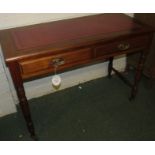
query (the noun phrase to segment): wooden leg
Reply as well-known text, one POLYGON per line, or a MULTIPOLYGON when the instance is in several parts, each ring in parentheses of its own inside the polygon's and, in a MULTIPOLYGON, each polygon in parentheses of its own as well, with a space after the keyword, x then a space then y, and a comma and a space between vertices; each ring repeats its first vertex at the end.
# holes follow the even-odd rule
POLYGON ((34 140, 37 140, 35 133, 34 127, 33 124, 31 117, 30 111, 27 99, 25 95, 25 91, 23 85, 23 81, 20 73, 20 69, 18 63, 14 62, 10 62, 12 63, 9 63, 9 68, 12 78, 17 94, 19 101, 20 106, 22 110, 22 112, 26 122, 28 130, 31 136, 34 140))
POLYGON ((108 67, 108 78, 111 78, 112 69, 113 65, 113 57, 110 57, 108 67))
POLYGON ((143 68, 146 56, 146 52, 144 51, 142 52, 141 52, 138 65, 137 66, 135 75, 134 82, 133 87, 132 85, 131 95, 129 99, 131 100, 134 99, 137 93, 138 84, 140 80, 143 68))
POLYGON ((21 107, 23 115, 25 119, 27 126, 29 132, 32 139, 37 140, 35 133, 34 127, 33 124, 31 117, 31 115, 29 105, 27 99, 25 95, 25 93, 23 85, 19 86, 18 86, 16 90, 18 95, 20 107, 21 107))

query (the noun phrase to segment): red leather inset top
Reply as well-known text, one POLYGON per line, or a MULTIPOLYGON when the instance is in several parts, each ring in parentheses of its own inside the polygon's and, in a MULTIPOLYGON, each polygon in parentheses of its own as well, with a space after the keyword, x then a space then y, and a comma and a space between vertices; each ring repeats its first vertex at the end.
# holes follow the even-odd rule
POLYGON ((44 46, 46 45, 64 41, 73 40, 75 39, 87 37, 95 35, 104 34, 115 32, 128 30, 130 29, 132 30, 139 27, 139 25, 132 22, 133 21, 128 19, 130 18, 124 15, 110 14, 102 14, 104 15, 90 16, 63 21, 59 21, 43 24, 41 24, 24 28, 18 29, 13 29, 11 33, 15 41, 15 44, 18 50, 31 48, 39 46, 44 46))

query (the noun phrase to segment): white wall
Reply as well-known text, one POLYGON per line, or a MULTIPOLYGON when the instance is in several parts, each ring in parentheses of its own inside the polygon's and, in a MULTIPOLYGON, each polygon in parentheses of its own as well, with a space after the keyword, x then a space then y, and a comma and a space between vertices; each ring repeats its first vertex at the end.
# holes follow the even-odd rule
MULTIPOLYGON (((78 14, 76 13, 62 13, 58 14, 58 13, 45 14, 41 13, 37 14, 12 14, 8 13, 10 14, 0 14, 0 29, 4 29, 14 27, 33 24, 38 23, 52 21, 63 19, 76 17, 81 16, 87 15, 89 14, 82 13, 78 14)), ((100 63, 100 64, 87 67, 86 67, 72 71, 66 72, 60 75, 62 78, 62 84, 60 90, 69 87, 76 85, 80 83, 94 79, 108 75, 107 74, 107 63, 100 63)), ((15 107, 13 103, 18 103, 17 99, 16 94, 13 87, 9 73, 6 67, 5 68, 5 73, 3 69, 3 76, 6 78, 0 79, 0 83, 3 83, 3 84, 0 88, 1 89, 2 89, 7 87, 7 91, 5 91, 5 93, 0 92, 0 110, 1 114, 0 116, 10 114, 8 113, 15 112, 15 107), (11 99, 5 102, 1 100, 7 97, 11 99), (8 77, 9 81, 8 85, 7 79, 8 77), (13 93, 13 99, 12 97, 11 93, 12 95, 13 93), (5 81, 5 85, 3 82, 4 81, 5 81), (6 77, 7 74, 7 78, 6 77)), ((51 77, 47 77, 41 79, 29 82, 24 84, 26 90, 26 94, 28 98, 29 99, 53 92, 54 90, 51 85, 51 77)), ((114 62, 115 67, 119 70, 123 70, 125 66, 126 60, 124 56, 120 58, 117 58, 114 62)), ((2 65, 0 62, 0 70, 2 69, 2 65)), ((133 13, 128 15, 133 16, 133 13)), ((5 65, 4 62, 3 65, 5 65)))
POLYGON ((0 117, 5 115, 8 114, 15 112, 16 112, 16 108, 14 102, 13 97, 10 90, 10 86, 8 82, 7 75, 6 77, 4 66, 3 68, 4 61, 3 63, 2 54, 0 50, 0 117))
POLYGON ((13 27, 29 25, 39 23, 53 21, 64 19, 77 17, 82 16, 89 15, 89 13, 0 13, 0 29, 4 29, 13 27))

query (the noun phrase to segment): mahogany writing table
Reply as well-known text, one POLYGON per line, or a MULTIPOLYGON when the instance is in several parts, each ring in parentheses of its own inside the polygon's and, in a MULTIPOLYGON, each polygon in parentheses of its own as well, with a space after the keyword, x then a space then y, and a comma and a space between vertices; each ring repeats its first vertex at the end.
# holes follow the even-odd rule
POLYGON ((22 111, 27 124, 27 126, 32 138, 36 138, 35 132, 28 103, 23 85, 24 80, 32 80, 32 78, 36 78, 54 72, 54 66, 58 65, 58 71, 62 71, 79 67, 93 63, 109 60, 108 71, 108 76, 111 77, 112 70, 122 78, 131 88, 131 98, 135 97, 137 90, 137 86, 140 79, 142 69, 152 37, 153 30, 147 26, 136 22, 135 20, 123 14, 101 14, 97 15, 94 15, 71 19, 63 20, 47 23, 38 24, 34 25, 3 30, 0 33, 0 41, 6 63, 10 71, 12 78, 19 100, 22 111), (141 54, 137 68, 133 85, 127 80, 125 80, 117 70, 113 68, 113 58, 116 56, 135 52, 140 52, 141 54))

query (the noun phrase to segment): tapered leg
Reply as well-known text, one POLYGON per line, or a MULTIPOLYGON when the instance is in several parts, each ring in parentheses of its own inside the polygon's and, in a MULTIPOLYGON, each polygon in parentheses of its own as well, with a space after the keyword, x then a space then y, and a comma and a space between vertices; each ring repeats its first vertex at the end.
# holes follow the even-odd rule
POLYGON ((112 69, 113 65, 113 57, 110 57, 108 67, 108 78, 111 78, 112 69))
POLYGON ((31 115, 28 102, 26 96, 25 97, 25 92, 23 86, 21 85, 20 87, 19 85, 17 89, 16 87, 16 90, 18 95, 20 107, 21 107, 23 115, 25 119, 27 126, 29 132, 32 139, 37 140, 35 133, 35 132, 33 124, 31 117, 31 115))
POLYGON ((138 84, 140 80, 142 72, 143 69, 146 56, 146 51, 142 51, 144 52, 141 52, 138 65, 137 65, 134 81, 134 83, 132 87, 131 93, 130 100, 134 99, 137 93, 138 84))
POLYGON ((20 73, 20 69, 18 63, 16 62, 12 62, 10 63, 9 64, 9 68, 12 78, 17 94, 19 101, 20 106, 24 117, 27 125, 27 127, 31 136, 34 140, 37 140, 35 133, 34 127, 33 124, 31 117, 31 115, 27 99, 25 95, 25 91, 23 85, 23 81, 20 73))

